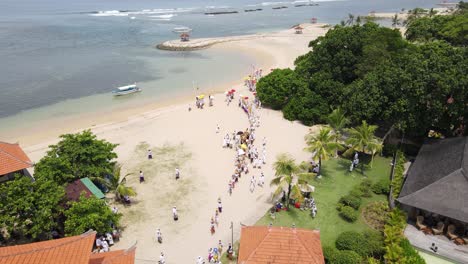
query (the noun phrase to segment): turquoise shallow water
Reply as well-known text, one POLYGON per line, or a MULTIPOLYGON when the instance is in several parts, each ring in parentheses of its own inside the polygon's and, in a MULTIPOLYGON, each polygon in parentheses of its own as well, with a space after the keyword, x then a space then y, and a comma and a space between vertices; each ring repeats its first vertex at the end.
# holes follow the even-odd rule
POLYGON ((217 50, 210 50, 191 52, 167 52, 155 50, 154 45, 163 41, 177 37, 172 31, 173 27, 186 26, 193 28, 193 37, 213 37, 270 31, 287 28, 294 24, 309 21, 311 17, 317 17, 319 22, 336 23, 346 18, 348 13, 365 14, 372 10, 383 11, 395 11, 416 6, 429 7, 438 2, 433 0, 351 0, 347 1, 319 0, 317 7, 295 7, 300 1, 215 0, 121 0, 117 1, 99 0, 41 0, 1 0, 0 5, 0 88, 0 130, 11 127, 22 122, 46 119, 103 109, 111 109, 160 100, 189 92, 194 80, 201 87, 210 89, 220 83, 238 80, 253 63, 253 59, 234 52, 224 52, 217 50), (120 99, 113 98, 108 94, 114 87, 129 84, 137 81, 145 91, 139 95, 120 99), (204 11, 234 10, 240 13, 230 15, 206 16, 204 11), (255 8, 264 9, 259 12, 244 13, 244 9, 255 8), (273 10, 272 6, 288 6, 287 9, 273 10))

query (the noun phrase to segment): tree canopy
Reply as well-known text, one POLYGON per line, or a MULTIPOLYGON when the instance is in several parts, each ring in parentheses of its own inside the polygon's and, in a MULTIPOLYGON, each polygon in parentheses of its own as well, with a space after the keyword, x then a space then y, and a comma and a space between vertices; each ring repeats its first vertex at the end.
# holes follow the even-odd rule
POLYGON ((92 229, 102 234, 108 232, 112 232, 112 228, 111 223, 117 225, 121 215, 113 213, 103 200, 98 199, 93 196, 87 198, 83 195, 81 195, 79 201, 70 203, 70 208, 65 211, 66 220, 65 223, 65 233, 67 236, 78 235, 92 229))
MULTIPOLYGON (((412 135, 424 135, 431 128, 450 136, 468 132, 464 128, 468 115, 467 99, 468 95, 468 79, 465 74, 468 70, 468 49, 463 46, 454 46, 460 42, 448 41, 443 35, 434 37, 423 37, 422 42, 414 43, 404 39, 399 30, 382 27, 369 21, 363 25, 337 26, 328 31, 326 35, 310 42, 311 51, 297 58, 295 62, 296 68, 292 70, 276 70, 259 81, 257 92, 264 105, 277 109, 282 109, 285 118, 292 120, 299 120, 308 125, 325 122, 332 109, 338 108, 347 113, 351 126, 358 125, 364 120, 383 128, 393 127, 412 135), (285 99, 273 101, 274 97, 285 99), (279 83, 288 82, 279 88, 279 83), (288 78, 281 77, 287 73, 288 78)), ((450 19, 450 21, 458 21, 450 16, 435 16, 431 18, 424 16, 412 19, 411 23, 424 20, 450 19)), ((456 30, 466 30, 466 26, 453 22, 456 30)), ((460 33, 465 38, 468 34, 460 33)))
POLYGON ((35 171, 36 178, 43 178, 50 179, 60 184, 65 184, 84 177, 88 177, 95 182, 104 182, 103 178, 107 175, 112 175, 115 163, 113 160, 118 157, 114 150, 117 145, 106 141, 97 139, 95 135, 89 130, 86 130, 81 133, 75 134, 66 134, 61 136, 61 141, 54 145, 49 146, 50 148, 46 155, 36 164, 35 171))
POLYGON ((25 236, 34 239, 49 238, 52 231, 59 227, 58 219, 64 209, 59 205, 63 200, 65 192, 63 187, 50 180, 40 179, 33 181, 28 177, 17 174, 14 179, 0 184, 0 228, 5 228, 9 236, 25 236))

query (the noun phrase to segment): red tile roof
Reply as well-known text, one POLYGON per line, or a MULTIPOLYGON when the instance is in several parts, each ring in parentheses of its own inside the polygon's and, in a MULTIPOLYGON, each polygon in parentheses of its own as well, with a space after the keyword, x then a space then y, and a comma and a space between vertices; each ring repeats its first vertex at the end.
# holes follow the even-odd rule
POLYGON ((65 264, 88 264, 89 259, 95 238, 96 232, 88 232, 78 236, 76 236, 40 242, 14 246, 4 247, 0 247, 0 264, 65 264))
POLYGON ((31 161, 20 147, 18 144, 13 144, 2 142, 0 142, 0 175, 4 175, 13 172, 28 168, 34 165, 31 161))
POLYGON ((0 247, 0 264, 134 264, 135 252, 135 247, 125 250, 120 250, 103 253, 90 254, 95 240, 96 232, 92 231, 81 235, 59 239, 40 242, 22 245, 6 247, 0 247))
POLYGON ((325 263, 320 240, 320 231, 295 228, 256 226, 244 226, 241 230, 240 246, 238 260, 238 264, 316 264, 323 264, 325 263))
POLYGON ((111 252, 92 254, 91 256, 88 264, 134 264, 135 254, 136 247, 132 247, 132 248, 125 250, 109 251, 111 252))

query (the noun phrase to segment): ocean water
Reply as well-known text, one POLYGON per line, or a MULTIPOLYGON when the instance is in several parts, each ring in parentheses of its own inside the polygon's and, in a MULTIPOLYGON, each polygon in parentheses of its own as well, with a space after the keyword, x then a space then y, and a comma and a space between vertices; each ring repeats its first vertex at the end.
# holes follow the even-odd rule
POLYGON ((287 28, 298 23, 306 22, 315 16, 321 22, 335 24, 346 18, 349 13, 363 15, 373 10, 380 12, 398 11, 402 8, 433 7, 439 0, 316 0, 319 6, 309 7, 294 7, 299 1, 222 0, 33 0, 0 0, 0 7, 0 109, 0 131, 28 118, 38 120, 75 114, 83 112, 155 101, 190 92, 194 83, 204 89, 213 89, 219 84, 240 79, 255 63, 253 59, 238 53, 213 49, 189 52, 168 52, 155 49, 155 44, 178 37, 172 31, 174 27, 186 26, 193 29, 193 37, 214 37, 270 31, 287 28), (122 98, 112 98, 110 91, 116 87, 128 84, 138 82, 145 92, 122 98), (208 16, 205 11, 236 10, 239 14, 208 16), (245 13, 243 9, 262 8, 262 11, 245 13), (273 6, 287 6, 287 9, 273 10, 273 6))

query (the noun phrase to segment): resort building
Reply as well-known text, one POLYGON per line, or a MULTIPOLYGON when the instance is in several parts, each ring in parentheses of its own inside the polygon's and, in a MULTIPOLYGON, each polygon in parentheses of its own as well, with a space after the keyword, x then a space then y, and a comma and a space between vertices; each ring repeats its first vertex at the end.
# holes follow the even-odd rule
POLYGON ((15 246, 4 247, 0 247, 0 264, 65 264, 134 264, 135 260, 135 247, 125 250, 119 250, 102 253, 93 253, 92 251, 96 233, 95 231, 90 231, 81 235, 52 240, 15 246))
POLYGON ((80 179, 68 184, 66 188, 66 196, 69 201, 78 201, 80 196, 83 191, 87 198, 91 197, 93 195, 97 198, 102 200, 105 196, 101 190, 87 177, 80 179))
POLYGON ((241 233, 238 260, 238 264, 259 264, 263 263, 274 264, 285 264, 289 263, 304 264, 323 264, 325 263, 320 240, 320 232, 317 230, 311 230, 298 228, 278 227, 256 226, 242 226, 241 233))
POLYGON ((31 174, 26 170, 34 165, 18 144, 13 144, 4 142, 0 142, 0 183, 3 182, 14 179, 14 174, 19 174, 31 177, 31 174))
POLYGON ((405 234, 415 247, 447 257, 461 263, 468 263, 468 206, 468 137, 458 137, 454 138, 427 141, 421 148, 414 162, 410 167, 398 199, 402 206, 408 213, 410 223, 415 223, 406 227, 405 234), (430 248, 437 247, 436 251, 430 248))

